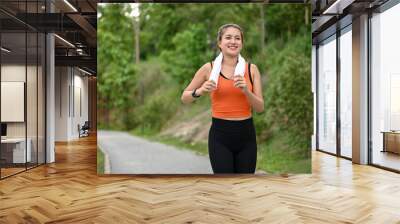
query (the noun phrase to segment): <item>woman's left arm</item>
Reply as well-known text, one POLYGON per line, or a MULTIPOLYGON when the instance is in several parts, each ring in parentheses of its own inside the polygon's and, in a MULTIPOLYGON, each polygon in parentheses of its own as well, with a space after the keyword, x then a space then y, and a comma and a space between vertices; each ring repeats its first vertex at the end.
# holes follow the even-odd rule
POLYGON ((264 100, 262 94, 262 87, 261 76, 259 71, 256 65, 252 64, 251 65, 251 74, 253 74, 253 92, 250 91, 247 87, 246 83, 243 79, 239 78, 238 79, 236 85, 236 86, 241 88, 243 92, 247 97, 252 107, 256 112, 260 113, 264 111, 264 100))

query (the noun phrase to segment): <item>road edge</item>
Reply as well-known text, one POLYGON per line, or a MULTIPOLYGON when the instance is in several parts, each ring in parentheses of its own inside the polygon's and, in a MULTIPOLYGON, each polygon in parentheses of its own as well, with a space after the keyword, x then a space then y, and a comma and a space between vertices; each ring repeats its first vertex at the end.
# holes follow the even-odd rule
POLYGON ((100 151, 101 150, 104 155, 104 174, 110 174, 111 172, 111 164, 108 153, 104 150, 102 148, 98 143, 97 147, 98 147, 100 151))

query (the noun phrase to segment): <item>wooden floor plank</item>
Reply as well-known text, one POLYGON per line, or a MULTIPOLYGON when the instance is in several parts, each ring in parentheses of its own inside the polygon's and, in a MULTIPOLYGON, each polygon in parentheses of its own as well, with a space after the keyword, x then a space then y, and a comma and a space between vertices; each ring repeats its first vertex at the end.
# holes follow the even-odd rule
POLYGON ((281 175, 201 176, 192 175, 182 176, 150 176, 146 175, 138 176, 119 175, 115 176, 97 176, 96 171, 96 137, 92 136, 71 142, 56 144, 56 163, 45 165, 0 181, 0 223, 212 223, 400 223, 400 175, 373 167, 352 164, 350 161, 341 159, 319 152, 313 152, 313 174, 291 175, 281 175))

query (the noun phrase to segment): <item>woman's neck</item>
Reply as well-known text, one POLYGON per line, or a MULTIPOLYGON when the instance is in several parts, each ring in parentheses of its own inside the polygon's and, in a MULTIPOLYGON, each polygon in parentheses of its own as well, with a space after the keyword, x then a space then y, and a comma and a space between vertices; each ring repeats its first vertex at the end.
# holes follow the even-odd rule
POLYGON ((231 67, 235 67, 238 61, 238 57, 224 56, 226 55, 224 55, 222 63, 227 66, 231 67))

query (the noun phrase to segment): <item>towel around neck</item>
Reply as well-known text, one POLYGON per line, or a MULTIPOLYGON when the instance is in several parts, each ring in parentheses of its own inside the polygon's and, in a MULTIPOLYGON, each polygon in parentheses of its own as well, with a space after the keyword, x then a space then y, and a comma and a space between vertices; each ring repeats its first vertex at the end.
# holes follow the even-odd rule
MULTIPOLYGON (((213 80, 216 84, 217 87, 218 85, 218 80, 221 69, 222 59, 223 61, 223 56, 222 52, 215 58, 213 66, 209 80, 213 80)), ((239 54, 238 57, 238 62, 235 68, 234 76, 238 75, 243 77, 245 72, 245 61, 243 57, 239 54)))

